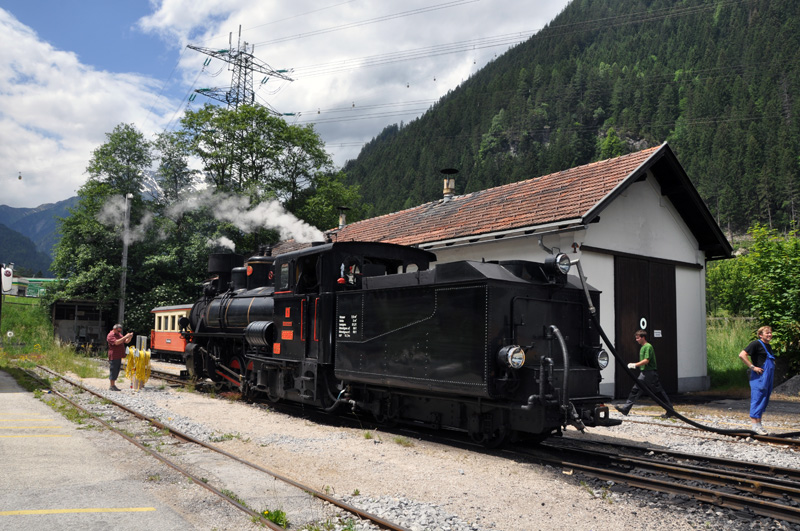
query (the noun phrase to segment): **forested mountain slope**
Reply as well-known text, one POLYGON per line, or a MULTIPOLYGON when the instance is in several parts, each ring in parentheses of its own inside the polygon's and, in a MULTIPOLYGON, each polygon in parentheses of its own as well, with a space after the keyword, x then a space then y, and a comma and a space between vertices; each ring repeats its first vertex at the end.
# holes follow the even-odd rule
POLYGON ((70 216, 68 209, 77 204, 77 196, 55 203, 43 204, 34 208, 18 208, 0 204, 0 223, 32 240, 36 245, 38 251, 50 255, 54 244, 58 241, 57 224, 57 219, 70 216))
POLYGON ((800 2, 785 0, 624 0, 574 0, 551 24, 528 41, 508 51, 450 93, 416 121, 387 127, 345 166, 350 184, 359 184, 366 203, 372 204, 371 216, 388 213, 439 198, 442 192, 441 168, 457 167, 456 192, 464 193, 551 173, 668 141, 723 229, 741 233, 757 221, 785 230, 797 216, 800 185, 800 73, 800 2))
POLYGON ((52 259, 45 253, 38 251, 34 242, 24 235, 0 223, 0 261, 6 264, 14 263, 15 274, 25 276, 31 276, 35 275, 39 277, 51 275, 49 270, 52 259))

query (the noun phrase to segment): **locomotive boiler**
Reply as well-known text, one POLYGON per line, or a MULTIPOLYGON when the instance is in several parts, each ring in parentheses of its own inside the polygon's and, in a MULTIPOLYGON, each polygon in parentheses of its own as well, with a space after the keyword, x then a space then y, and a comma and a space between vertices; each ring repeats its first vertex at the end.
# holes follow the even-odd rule
POLYGON ((608 416, 607 397, 599 396, 600 371, 609 362, 589 313, 586 295, 598 308, 599 292, 584 287, 569 275, 570 263, 566 255, 552 255, 543 263, 524 261, 461 261, 430 266, 437 256, 427 251, 391 244, 360 242, 323 243, 277 256, 257 256, 245 261, 237 255, 211 255, 208 269, 214 276, 182 325, 188 342, 184 354, 189 374, 238 389, 246 396, 298 402, 330 411, 342 408, 371 413, 378 421, 411 423, 466 432, 475 440, 491 447, 511 436, 539 440, 570 425, 578 427, 619 424, 608 416))

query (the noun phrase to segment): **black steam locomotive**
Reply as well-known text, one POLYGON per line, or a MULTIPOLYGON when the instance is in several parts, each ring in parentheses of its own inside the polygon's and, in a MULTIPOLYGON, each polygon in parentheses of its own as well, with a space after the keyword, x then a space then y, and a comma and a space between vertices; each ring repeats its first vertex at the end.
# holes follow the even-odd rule
MULTIPOLYGON (((274 401, 293 401, 332 411, 341 407, 371 413, 378 421, 411 423, 465 431, 476 441, 494 446, 513 434, 539 440, 569 425, 577 427, 619 424, 610 417, 599 390, 600 371, 609 361, 591 322, 582 286, 567 274, 571 265, 566 255, 551 256, 543 263, 520 261, 443 263, 429 269, 436 255, 423 250, 390 244, 338 241, 276 256, 254 256, 246 261, 234 254, 211 255, 208 269, 215 277, 204 286, 204 297, 194 304, 189 317, 181 322, 188 343, 184 354, 190 375, 235 387, 248 397, 262 394, 274 401)), ((595 308, 600 294, 590 291, 595 308)))

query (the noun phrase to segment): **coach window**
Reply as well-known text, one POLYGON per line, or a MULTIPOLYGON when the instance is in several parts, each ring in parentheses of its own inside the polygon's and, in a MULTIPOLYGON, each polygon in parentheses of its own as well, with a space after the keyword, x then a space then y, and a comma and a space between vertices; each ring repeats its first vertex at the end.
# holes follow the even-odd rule
POLYGON ((161 330, 162 323, 162 319, 161 316, 157 316, 156 325, 156 330, 161 330))
POLYGON ((171 323, 170 330, 172 331, 176 330, 176 317, 177 316, 173 315, 171 317, 171 323))

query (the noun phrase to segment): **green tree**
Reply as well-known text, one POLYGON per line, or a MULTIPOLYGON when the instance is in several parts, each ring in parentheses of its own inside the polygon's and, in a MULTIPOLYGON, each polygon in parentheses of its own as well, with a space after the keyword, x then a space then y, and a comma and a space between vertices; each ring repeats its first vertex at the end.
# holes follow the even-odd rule
POLYGON ((750 253, 744 258, 751 286, 747 297, 753 312, 763 323, 773 327, 775 343, 778 351, 787 353, 790 357, 795 370, 800 369, 800 236, 796 230, 782 236, 775 230, 757 224, 750 232, 754 240, 750 253))
POLYGON ((118 124, 111 133, 106 134, 107 142, 95 150, 87 167, 87 171, 92 179, 109 184, 113 190, 124 196, 129 193, 138 194, 143 172, 151 167, 152 161, 151 145, 133 125, 127 124, 118 124))
POLYGON ((245 194, 254 202, 277 198, 292 212, 301 206, 296 201, 300 190, 313 184, 319 173, 330 169, 331 162, 322 142, 311 126, 290 125, 264 107, 246 105, 233 109, 219 107, 208 104, 198 111, 188 111, 181 121, 185 137, 194 152, 202 161, 204 174, 208 183, 218 192, 245 194))
POLYGON ((600 160, 603 160, 619 156, 625 153, 625 148, 624 144, 617 134, 617 133, 614 127, 610 127, 603 139, 599 141, 600 146, 599 153, 600 160))
POLYGON ((144 172, 149 170, 152 163, 152 145, 132 126, 120 123, 107 137, 107 142, 94 150, 87 168, 90 177, 78 192, 78 201, 68 217, 59 220, 60 240, 54 249, 55 256, 52 269, 58 277, 67 280, 52 294, 56 298, 81 298, 114 303, 120 298, 122 239, 126 236, 131 244, 128 250, 129 268, 126 285, 126 294, 152 288, 152 279, 142 278, 140 265, 147 257, 157 253, 159 237, 153 232, 152 215, 139 193, 144 172), (129 201, 131 230, 123 236, 123 224, 127 200, 129 201), (124 199, 127 194, 133 197, 129 200, 124 199))
POLYGON ((308 189, 308 196, 298 214, 299 217, 311 225, 324 231, 338 226, 339 207, 347 207, 347 222, 353 222, 363 218, 363 209, 357 185, 346 185, 344 173, 340 173, 323 175, 318 178, 315 187, 308 189))
POLYGON ((277 197, 290 212, 296 212, 302 207, 299 198, 302 190, 315 185, 317 181, 324 173, 332 168, 331 158, 325 150, 323 142, 311 126, 287 126, 281 129, 282 135, 276 139, 279 149, 276 159, 272 180, 272 186, 277 197))
POLYGON ((750 280, 745 269, 745 261, 738 258, 728 260, 718 261, 708 264, 706 275, 707 296, 706 297, 707 313, 712 314, 716 313, 720 310, 724 310, 735 316, 749 316, 749 307, 748 294, 750 287, 750 280))
POLYGON ((749 232, 753 239, 748 253, 735 259, 710 266, 707 275, 707 298, 709 309, 722 308, 734 315, 744 315, 756 317, 760 324, 772 326, 774 333, 774 343, 777 352, 787 355, 794 371, 800 370, 800 238, 796 231, 783 235, 762 225, 755 225, 749 232))
POLYGON ((183 134, 171 132, 164 132, 159 134, 153 145, 158 155, 158 167, 156 171, 156 178, 159 183, 163 196, 159 198, 161 203, 167 205, 172 204, 182 199, 186 192, 192 190, 192 185, 199 171, 189 167, 189 160, 192 154, 191 149, 183 134))
POLYGON ((83 298, 103 302, 115 301, 119 296, 119 274, 121 263, 121 242, 116 233, 100 222, 99 215, 104 206, 115 193, 111 185, 90 179, 78 191, 79 202, 69 210, 69 217, 59 218, 59 230, 61 237, 54 249, 54 258, 52 270, 58 278, 68 280, 55 291, 51 292, 54 298, 83 298))

